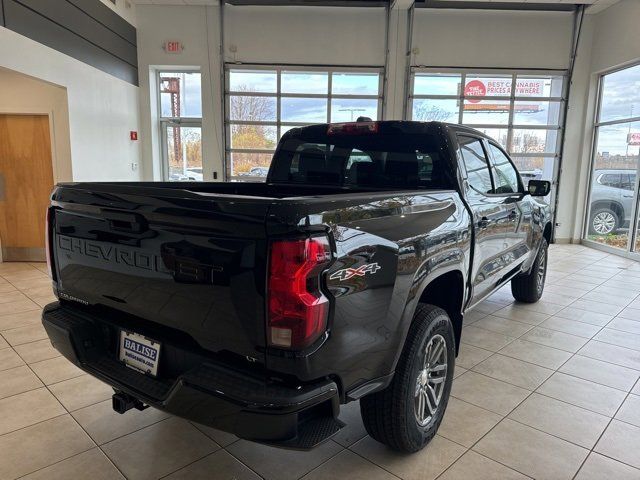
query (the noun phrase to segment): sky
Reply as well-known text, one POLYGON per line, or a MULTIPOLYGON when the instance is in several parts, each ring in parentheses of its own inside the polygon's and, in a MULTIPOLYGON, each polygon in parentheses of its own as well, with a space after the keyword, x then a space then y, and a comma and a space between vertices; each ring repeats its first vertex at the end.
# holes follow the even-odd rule
MULTIPOLYGON (((329 76, 328 72, 289 72, 283 71, 281 77, 281 90, 283 94, 292 93, 327 94, 328 90, 329 76)), ((379 74, 367 74, 347 72, 333 72, 332 77, 332 94, 378 95, 379 79, 379 74)), ((277 87, 277 72, 254 71, 248 70, 230 70, 230 92, 246 89, 253 91, 267 93, 276 93, 277 87)))
MULTIPOLYGON (((605 121, 619 120, 632 117, 640 117, 640 65, 609 74, 604 76, 603 81, 602 99, 600 121, 605 121)), ((639 147, 627 145, 627 133, 640 132, 640 122, 628 123, 599 127, 597 149, 598 153, 607 152, 611 155, 625 155, 626 153, 638 155, 639 147)))
MULTIPOLYGON (((192 73, 168 73, 162 72, 161 77, 165 78, 170 77, 176 77, 180 78, 182 95, 181 102, 181 116, 186 117, 202 117, 201 84, 201 74, 196 72, 192 73)), ((170 94, 161 94, 161 114, 165 117, 171 117, 171 105, 170 94)))

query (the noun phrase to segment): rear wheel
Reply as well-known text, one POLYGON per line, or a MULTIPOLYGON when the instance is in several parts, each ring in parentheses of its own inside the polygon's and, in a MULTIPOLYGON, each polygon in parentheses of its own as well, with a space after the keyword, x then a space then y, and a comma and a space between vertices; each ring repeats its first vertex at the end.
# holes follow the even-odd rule
POLYGON ((540 299, 543 293, 546 278, 548 249, 548 244, 546 239, 542 238, 539 250, 530 272, 525 275, 519 275, 511 280, 511 288, 513 297, 518 301, 528 303, 535 303, 540 299))
POLYGON ((592 212, 589 225, 590 233, 600 235, 607 235, 616 231, 619 227, 619 217, 615 212, 607 208, 601 208, 592 212))
POLYGON ((370 436, 396 450, 407 452, 415 452, 423 448, 435 435, 444 415, 448 401, 452 383, 455 363, 455 342, 451 320, 445 311, 432 305, 419 304, 392 382, 385 390, 368 395, 360 400, 361 413, 364 425, 370 436))

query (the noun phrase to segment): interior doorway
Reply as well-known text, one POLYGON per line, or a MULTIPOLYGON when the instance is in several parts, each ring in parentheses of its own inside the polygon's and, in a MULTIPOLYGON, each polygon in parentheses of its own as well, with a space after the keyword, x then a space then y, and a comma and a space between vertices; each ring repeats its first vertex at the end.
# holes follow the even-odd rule
POLYGON ((0 241, 3 261, 45 261, 45 221, 46 209, 54 183, 53 176, 49 115, 11 115, 0 115, 0 241))

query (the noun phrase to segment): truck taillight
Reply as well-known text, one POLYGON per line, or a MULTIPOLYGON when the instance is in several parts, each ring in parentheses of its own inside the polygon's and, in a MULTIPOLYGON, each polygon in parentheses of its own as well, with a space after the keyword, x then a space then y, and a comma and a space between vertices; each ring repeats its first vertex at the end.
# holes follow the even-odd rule
POLYGON ((51 249, 52 247, 50 238, 52 234, 50 230, 52 226, 53 220, 53 208, 48 207, 46 211, 45 238, 45 252, 48 271, 49 277, 54 280, 53 265, 52 263, 53 261, 51 249))
POLYGON ((331 248, 327 237, 313 237, 304 239, 276 241, 271 244, 268 286, 268 303, 267 334, 269 346, 291 349, 301 349, 310 345, 326 331, 329 311, 329 299, 321 292, 321 274, 331 262, 331 248))
POLYGON ((380 123, 372 121, 366 121, 364 122, 355 122, 339 123, 329 124, 327 131, 327 135, 347 135, 370 134, 378 133, 380 123))

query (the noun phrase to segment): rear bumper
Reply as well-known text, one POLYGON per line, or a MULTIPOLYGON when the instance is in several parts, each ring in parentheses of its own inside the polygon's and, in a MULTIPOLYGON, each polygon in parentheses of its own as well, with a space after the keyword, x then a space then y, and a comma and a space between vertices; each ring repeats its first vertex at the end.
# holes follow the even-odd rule
POLYGON ((106 346, 104 339, 105 326, 101 320, 75 308, 53 303, 44 308, 42 320, 43 324, 54 347, 68 359, 82 369, 116 389, 133 396, 147 404, 175 415, 235 434, 241 438, 288 448, 309 449, 329 438, 344 426, 337 418, 339 407, 338 388, 334 381, 324 380, 311 384, 288 386, 266 381, 263 377, 205 361, 174 378, 154 378, 124 366, 106 346))

